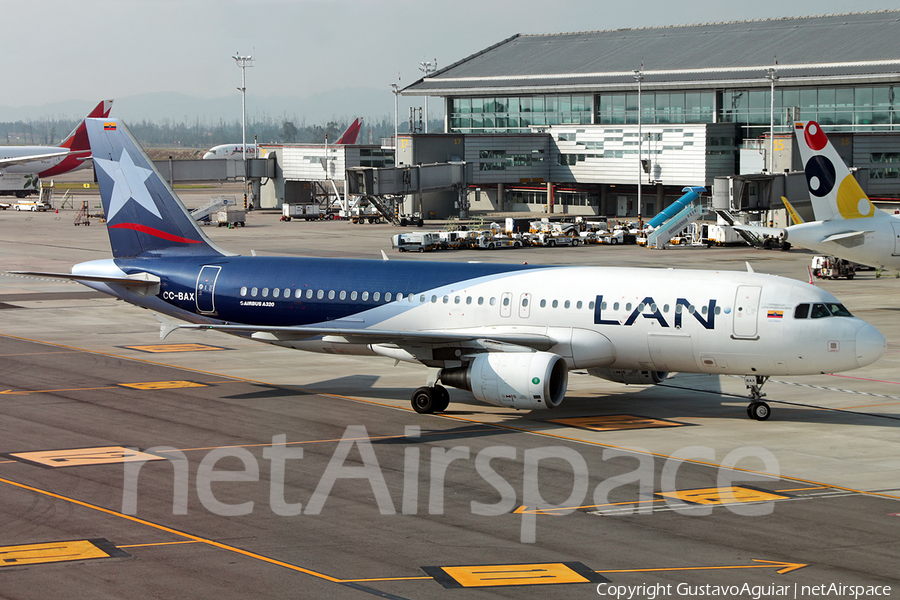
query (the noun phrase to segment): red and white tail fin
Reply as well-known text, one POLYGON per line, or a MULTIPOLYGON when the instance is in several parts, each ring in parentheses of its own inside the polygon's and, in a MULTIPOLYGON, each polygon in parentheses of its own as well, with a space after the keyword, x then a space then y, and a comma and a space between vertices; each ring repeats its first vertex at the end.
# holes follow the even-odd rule
POLYGON ((362 122, 362 118, 357 118, 350 125, 342 135, 336 142, 337 145, 351 145, 356 143, 361 128, 362 122))
MULTIPOLYGON (((83 120, 63 141, 59 146, 73 151, 90 150, 90 147, 85 127, 83 120)), ((111 110, 113 100, 103 100, 87 115, 87 118, 107 118, 111 110)))

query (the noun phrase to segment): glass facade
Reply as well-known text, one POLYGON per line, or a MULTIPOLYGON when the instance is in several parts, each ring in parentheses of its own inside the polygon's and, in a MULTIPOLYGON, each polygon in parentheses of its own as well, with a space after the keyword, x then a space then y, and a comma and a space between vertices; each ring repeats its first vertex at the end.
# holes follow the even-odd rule
POLYGON ((530 132, 529 126, 538 126, 568 124, 591 124, 593 108, 591 101, 592 96, 588 94, 558 94, 552 95, 518 96, 506 97, 450 98, 449 122, 450 133, 505 133, 530 132))
MULTIPOLYGON (((528 96, 462 97, 450 98, 449 133, 528 133, 532 126, 583 124, 620 125, 638 123, 638 94, 633 91, 595 94, 552 94, 528 96)), ((774 116, 776 132, 784 133, 790 131, 789 120, 816 120, 830 132, 900 131, 900 113, 895 106, 895 96, 900 86, 884 85, 781 87, 776 85, 774 95, 774 116)), ((771 108, 770 87, 728 88, 709 91, 642 92, 640 122, 648 124, 683 124, 725 122, 738 123, 742 129, 742 138, 756 138, 768 132, 771 108)))
MULTIPOLYGON (((715 92, 643 92, 641 96, 641 122, 651 124, 711 123, 715 114, 715 92)), ((598 95, 597 124, 638 124, 638 93, 611 93, 598 95)))
MULTIPOLYGON (((895 110, 895 92, 900 86, 883 85, 879 86, 868 85, 831 87, 780 87, 776 85, 774 99, 774 116, 776 131, 787 131, 791 119, 815 120, 830 131, 888 131, 900 129, 900 117, 895 110)), ((733 122, 741 124, 744 138, 756 137, 768 131, 771 109, 770 88, 734 89, 714 91, 688 92, 646 92, 641 94, 641 122, 646 123, 696 123, 733 122)), ((637 93, 604 93, 597 96, 596 124, 637 124, 637 93)))

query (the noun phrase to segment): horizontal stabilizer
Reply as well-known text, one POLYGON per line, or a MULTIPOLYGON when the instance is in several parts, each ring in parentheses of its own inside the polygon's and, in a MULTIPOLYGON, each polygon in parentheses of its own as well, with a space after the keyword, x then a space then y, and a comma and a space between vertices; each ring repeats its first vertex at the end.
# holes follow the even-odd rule
POLYGON ((828 242, 834 242, 849 247, 857 246, 863 244, 867 233, 873 233, 870 231, 851 231, 831 235, 822 240, 823 243, 828 242))
POLYGON ((102 276, 80 275, 68 273, 55 273, 23 271, 8 271, 12 274, 70 280, 78 282, 94 282, 120 285, 134 291, 145 290, 159 285, 160 281, 159 277, 146 273, 141 273, 126 277, 112 277, 102 276))

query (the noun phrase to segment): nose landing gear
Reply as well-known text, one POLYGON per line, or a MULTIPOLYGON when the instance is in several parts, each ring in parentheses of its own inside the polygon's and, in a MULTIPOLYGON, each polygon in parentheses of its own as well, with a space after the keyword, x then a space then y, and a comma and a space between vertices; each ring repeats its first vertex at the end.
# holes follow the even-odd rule
POLYGON ((751 401, 747 408, 747 413, 749 418, 761 421, 767 420, 771 414, 771 410, 768 404, 760 399, 766 395, 760 391, 770 376, 749 375, 744 377, 745 386, 748 388, 751 401))

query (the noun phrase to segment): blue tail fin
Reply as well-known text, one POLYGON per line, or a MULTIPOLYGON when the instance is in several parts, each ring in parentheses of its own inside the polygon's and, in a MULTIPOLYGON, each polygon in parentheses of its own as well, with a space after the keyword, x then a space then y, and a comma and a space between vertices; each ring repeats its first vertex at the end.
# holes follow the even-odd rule
POLYGON ((153 164, 121 121, 107 118, 85 120, 113 254, 115 258, 172 255, 220 255, 229 254, 216 247, 200 230, 176 195, 155 169, 153 164))

